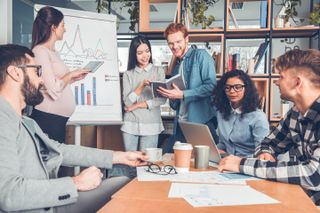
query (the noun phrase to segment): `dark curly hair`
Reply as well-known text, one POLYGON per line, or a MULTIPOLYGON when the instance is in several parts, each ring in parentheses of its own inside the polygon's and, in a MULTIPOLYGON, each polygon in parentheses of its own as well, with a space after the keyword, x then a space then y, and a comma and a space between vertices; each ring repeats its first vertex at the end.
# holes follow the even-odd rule
POLYGON ((248 74, 241 70, 236 70, 236 69, 231 71, 224 74, 218 82, 217 85, 213 91, 213 103, 217 110, 222 113, 224 119, 228 120, 230 116, 231 112, 231 108, 229 100, 225 92, 225 86, 228 79, 234 77, 238 77, 246 85, 245 88, 244 96, 241 103, 241 108, 242 112, 241 117, 246 113, 248 113, 254 111, 258 108, 259 108, 260 102, 258 92, 253 82, 249 76, 248 74))

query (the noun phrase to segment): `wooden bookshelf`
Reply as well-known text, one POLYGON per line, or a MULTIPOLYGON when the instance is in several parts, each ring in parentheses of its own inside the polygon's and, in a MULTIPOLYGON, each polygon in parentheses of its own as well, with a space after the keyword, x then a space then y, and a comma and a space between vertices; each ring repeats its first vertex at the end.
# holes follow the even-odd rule
MULTIPOLYGON (((260 19, 260 11, 260 4, 261 0, 227 0, 222 2, 225 18, 223 27, 218 26, 221 22, 211 25, 220 27, 213 27, 206 29, 192 29, 193 25, 189 30, 189 38, 190 42, 217 42, 221 43, 220 50, 222 56, 219 60, 221 65, 216 73, 219 80, 226 70, 226 64, 228 60, 229 46, 228 42, 234 40, 238 39, 251 41, 251 39, 264 40, 269 40, 270 42, 268 51, 265 56, 266 65, 264 74, 250 74, 259 92, 260 97, 265 97, 265 105, 264 110, 268 116, 270 122, 277 122, 282 118, 278 115, 274 113, 280 113, 280 109, 272 107, 275 103, 280 102, 280 96, 277 88, 272 82, 279 77, 278 73, 272 73, 272 65, 271 60, 288 50, 279 49, 279 40, 284 40, 287 38, 296 38, 305 45, 300 45, 301 49, 311 48, 311 39, 317 38, 319 43, 320 27, 311 25, 283 28, 273 27, 273 21, 277 12, 271 11, 275 9, 275 1, 267 0, 266 23, 266 27, 262 29, 259 24, 262 23, 260 19), (243 6, 241 13, 233 11, 235 17, 238 21, 239 28, 232 28, 233 23, 230 12, 228 8, 232 6, 232 3, 241 3, 249 5, 256 4, 256 11, 245 11, 250 7, 243 6), (245 19, 246 15, 251 16, 247 19, 251 21, 253 16, 249 15, 254 12, 255 21, 254 28, 247 23, 245 19), (306 42, 304 39, 310 40, 306 42)), ((150 26, 150 5, 155 4, 159 4, 176 3, 177 7, 176 18, 177 22, 181 23, 182 13, 184 9, 184 1, 180 0, 140 0, 140 17, 139 26, 140 32, 152 35, 156 33, 161 36, 165 28, 153 29, 150 26)), ((310 0, 311 4, 302 1, 303 6, 301 10, 310 11, 309 6, 316 1, 310 0)), ((174 17, 174 14, 168 14, 170 16, 174 17)), ((289 48, 295 48, 293 46, 289 48)), ((220 11, 220 6, 218 10, 220 11)))
MULTIPOLYGON (((256 2, 258 3, 262 1, 260 0, 227 0, 226 11, 225 10, 226 16, 226 31, 229 32, 244 32, 242 33, 256 31, 266 32, 270 30, 271 16, 271 8, 270 6, 272 2, 271 0, 267 0, 267 15, 266 13, 267 18, 266 22, 267 26, 264 28, 259 27, 253 28, 248 28, 242 27, 238 22, 239 26, 239 27, 234 28, 230 28, 230 22, 233 22, 233 25, 237 25, 234 23, 237 22, 242 19, 239 19, 236 15, 232 9, 232 3, 237 3, 252 2, 256 2)), ((247 11, 247 14, 250 14, 250 11, 247 11)), ((259 6, 258 10, 260 10, 260 3, 259 6)), ((260 15, 259 18, 260 20, 260 15)))
POLYGON ((261 100, 263 100, 261 104, 262 106, 261 110, 262 109, 266 114, 268 118, 269 105, 269 85, 269 79, 267 78, 262 78, 254 77, 253 75, 252 79, 258 91, 259 96, 261 100))
POLYGON ((181 0, 140 0, 139 5, 140 6, 139 13, 139 32, 153 32, 151 33, 158 32, 164 32, 165 28, 158 29, 160 28, 155 29, 151 29, 150 24, 150 8, 151 4, 161 4, 176 3, 176 9, 175 14, 167 14, 169 15, 167 16, 172 15, 172 21, 173 23, 175 18, 176 22, 180 22, 181 12, 180 10, 181 6, 181 0))
POLYGON ((282 116, 280 107, 277 107, 274 105, 278 105, 280 106, 280 96, 279 89, 274 83, 280 78, 273 78, 271 79, 270 90, 270 113, 269 120, 273 122, 279 122, 282 116))
POLYGON ((220 43, 220 49, 219 53, 220 53, 219 61, 215 61, 216 64, 217 62, 216 73, 217 74, 221 74, 222 76, 223 70, 223 53, 224 55, 223 49, 224 51, 223 45, 224 35, 222 34, 189 34, 189 42, 213 42, 220 43))

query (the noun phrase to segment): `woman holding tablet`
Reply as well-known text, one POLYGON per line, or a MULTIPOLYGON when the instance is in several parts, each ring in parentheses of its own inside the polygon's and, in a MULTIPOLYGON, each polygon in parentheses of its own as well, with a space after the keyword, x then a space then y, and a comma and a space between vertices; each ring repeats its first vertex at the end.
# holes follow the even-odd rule
POLYGON ((123 135, 124 143, 126 151, 140 150, 144 150, 147 148, 156 148, 158 143, 158 136, 164 129, 161 117, 160 106, 166 102, 166 99, 162 98, 153 98, 152 94, 152 90, 150 86, 150 81, 165 81, 165 74, 163 68, 152 65, 152 55, 150 42, 145 38, 141 36, 136 36, 131 42, 129 50, 128 69, 123 76, 123 99, 125 107, 124 122, 121 128, 123 135))
POLYGON ((269 132, 269 125, 265 113, 259 109, 260 102, 257 90, 254 84, 248 75, 241 70, 233 70, 224 74, 218 83, 213 93, 214 103, 217 109, 218 130, 219 140, 217 146, 221 153, 228 152, 226 153, 238 156, 247 157, 253 156, 255 149, 269 132))
POLYGON ((65 141, 65 129, 67 120, 75 110, 75 101, 71 89, 70 84, 76 81, 81 80, 88 74, 89 70, 81 69, 69 71, 68 68, 61 59, 58 52, 55 49, 55 42, 62 39, 65 32, 63 14, 57 9, 50 7, 44 7, 39 10, 33 24, 32 39, 32 48, 35 55, 35 59, 36 63, 42 66, 43 72, 42 76, 46 90, 44 94, 44 101, 34 108, 31 116, 38 124, 44 132, 48 134, 49 138, 56 140, 62 143, 65 141))

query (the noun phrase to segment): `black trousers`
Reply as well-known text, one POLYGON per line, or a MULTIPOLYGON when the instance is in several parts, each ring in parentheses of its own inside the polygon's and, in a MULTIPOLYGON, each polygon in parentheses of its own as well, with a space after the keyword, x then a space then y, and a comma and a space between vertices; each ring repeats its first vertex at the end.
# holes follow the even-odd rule
POLYGON ((44 112, 36 109, 33 109, 30 117, 35 120, 40 127, 43 131, 43 132, 47 134, 49 138, 57 141, 61 143, 65 143, 66 131, 66 124, 68 120, 68 117, 61 116, 49 113, 44 112))
MULTIPOLYGON (((36 109, 33 109, 30 117, 35 120, 42 130, 43 132, 47 134, 49 138, 55 140, 60 143, 65 143, 66 133, 66 124, 68 120, 68 117, 61 116, 49 113, 44 112, 36 109)), ((69 176, 73 173, 73 168, 72 168, 61 166, 58 173, 58 177, 62 177, 69 176)))

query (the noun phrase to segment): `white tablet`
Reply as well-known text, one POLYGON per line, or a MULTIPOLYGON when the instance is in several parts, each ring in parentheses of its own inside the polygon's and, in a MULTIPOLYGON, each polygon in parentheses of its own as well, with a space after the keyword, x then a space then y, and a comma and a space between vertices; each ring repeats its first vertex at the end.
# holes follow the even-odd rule
POLYGON ((93 73, 97 71, 100 66, 105 62, 103 61, 91 61, 84 67, 82 68, 86 69, 91 70, 89 71, 93 73))

